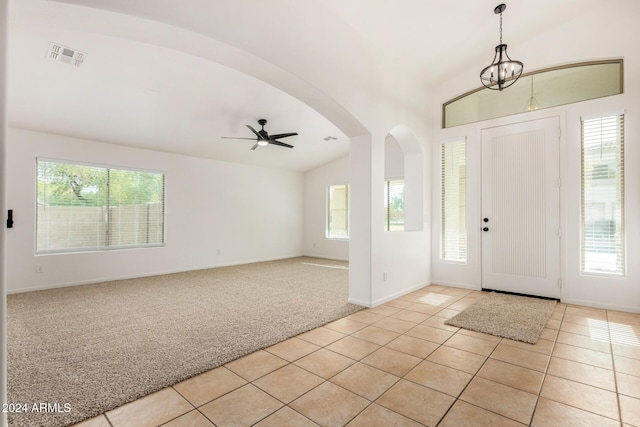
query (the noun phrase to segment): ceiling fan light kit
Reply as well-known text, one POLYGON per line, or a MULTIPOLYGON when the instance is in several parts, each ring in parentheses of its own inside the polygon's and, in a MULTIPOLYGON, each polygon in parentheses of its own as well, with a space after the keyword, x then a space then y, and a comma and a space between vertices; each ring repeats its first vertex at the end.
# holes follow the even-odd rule
POLYGON ((255 150, 259 146, 266 146, 270 144, 273 145, 289 148, 293 148, 295 147, 277 140, 279 139, 298 135, 298 133, 294 132, 271 135, 263 128, 267 123, 267 119, 259 119, 258 123, 261 127, 261 131, 257 131, 251 126, 246 124, 246 127, 252 131, 255 136, 254 138, 234 137, 222 137, 220 138, 225 139, 255 140, 256 144, 250 150, 255 150))
POLYGON ((523 64, 521 61, 511 60, 507 53, 507 44, 502 44, 502 14, 506 8, 506 4, 500 4, 494 8, 494 13, 500 15, 500 43, 495 48, 495 55, 491 64, 483 69, 480 74, 480 78, 483 85, 488 89, 501 91, 515 83, 521 75, 523 71, 523 64))

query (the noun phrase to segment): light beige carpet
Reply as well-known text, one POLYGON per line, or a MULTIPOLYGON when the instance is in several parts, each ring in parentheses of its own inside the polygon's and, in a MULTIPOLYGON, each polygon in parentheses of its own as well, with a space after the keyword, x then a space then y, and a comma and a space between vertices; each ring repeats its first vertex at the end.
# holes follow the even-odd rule
POLYGON ((10 427, 65 426, 98 414, 267 346, 360 310, 359 306, 348 304, 348 263, 303 257, 286 260, 267 262, 19 294, 8 295, 8 402, 28 404, 29 414, 10 414, 10 427), (69 403, 71 413, 31 413, 33 403, 58 403, 62 412, 69 403))
POLYGON ((447 320, 445 324, 533 344, 535 344, 553 312, 557 301, 537 298, 520 296, 491 292, 484 298, 470 306, 460 313, 447 320))

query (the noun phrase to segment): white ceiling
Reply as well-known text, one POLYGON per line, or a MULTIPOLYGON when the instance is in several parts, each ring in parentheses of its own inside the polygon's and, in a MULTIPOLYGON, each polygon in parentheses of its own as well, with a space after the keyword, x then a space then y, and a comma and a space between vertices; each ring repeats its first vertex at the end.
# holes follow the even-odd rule
MULTIPOLYGON (((327 73, 328 78, 342 78, 356 84, 359 77, 352 69, 349 55, 340 45, 361 46, 371 57, 407 75, 419 76, 422 91, 464 66, 481 67, 490 61, 498 36, 498 19, 493 13, 496 1, 460 0, 441 2, 422 0, 297 0, 184 0, 20 0, 12 2, 9 59, 9 123, 15 126, 136 147, 304 172, 348 153, 348 138, 331 122, 295 98, 248 75, 193 54, 114 35, 99 24, 103 19, 116 28, 120 18, 157 21, 240 48, 294 74, 304 69, 343 68, 341 72, 327 73), (220 140, 220 136, 252 136, 245 124, 256 127, 258 118, 268 118, 267 130, 271 133, 296 132, 300 135, 282 141, 296 146, 292 149, 270 146, 251 151, 252 141, 220 140), (88 53, 84 64, 77 68, 47 59, 46 52, 51 41, 88 53), (326 136, 338 137, 337 141, 324 142, 326 136)), ((512 0, 504 17, 505 37, 511 46, 557 27, 564 21, 598 4, 600 0, 512 0)))

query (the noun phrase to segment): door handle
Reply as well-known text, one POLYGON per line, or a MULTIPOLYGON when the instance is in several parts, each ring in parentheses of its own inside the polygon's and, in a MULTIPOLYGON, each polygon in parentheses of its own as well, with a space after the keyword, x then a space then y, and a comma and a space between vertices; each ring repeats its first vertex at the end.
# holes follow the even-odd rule
POLYGON ((489 231, 489 228, 488 227, 484 227, 482 230, 485 232, 489 231))

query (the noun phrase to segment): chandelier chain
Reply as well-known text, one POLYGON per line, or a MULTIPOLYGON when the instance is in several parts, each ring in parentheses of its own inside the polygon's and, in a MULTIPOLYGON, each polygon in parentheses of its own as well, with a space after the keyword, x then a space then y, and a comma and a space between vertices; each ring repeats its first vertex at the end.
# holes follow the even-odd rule
POLYGON ((500 15, 500 19, 499 36, 500 40, 499 45, 495 47, 495 54, 493 62, 488 66, 483 69, 480 73, 480 79, 484 86, 489 89, 502 91, 503 89, 512 85, 519 79, 523 71, 523 62, 512 60, 507 53, 507 45, 503 43, 503 18, 502 14, 506 8, 506 4, 502 3, 494 8, 494 13, 500 15))

